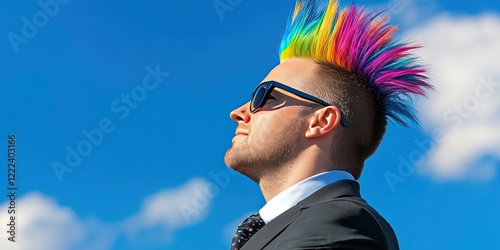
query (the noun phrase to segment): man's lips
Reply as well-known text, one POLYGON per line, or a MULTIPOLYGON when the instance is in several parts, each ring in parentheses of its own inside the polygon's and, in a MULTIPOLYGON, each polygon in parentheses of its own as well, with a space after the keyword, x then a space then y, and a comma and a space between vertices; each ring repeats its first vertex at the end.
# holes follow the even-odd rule
POLYGON ((241 135, 248 135, 248 132, 243 130, 236 130, 235 134, 236 136, 241 135))

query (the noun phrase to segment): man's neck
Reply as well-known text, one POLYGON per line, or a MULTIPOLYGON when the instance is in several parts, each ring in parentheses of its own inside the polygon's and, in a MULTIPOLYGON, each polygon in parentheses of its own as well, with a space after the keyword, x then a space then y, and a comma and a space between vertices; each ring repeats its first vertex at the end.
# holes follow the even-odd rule
POLYGON ((290 166, 285 166, 281 168, 277 171, 273 173, 268 173, 259 180, 259 185, 266 202, 270 200, 283 191, 297 183, 303 180, 327 170, 323 167, 315 167, 319 166, 310 161, 308 163, 302 162, 294 162, 294 164, 290 166))
POLYGON ((337 159, 333 162, 325 159, 330 159, 330 155, 315 146, 311 146, 301 151, 295 160, 289 161, 285 165, 278 168, 272 168, 276 171, 264 173, 258 181, 261 190, 266 202, 270 200, 283 191, 297 183, 303 180, 320 173, 331 170, 342 170, 350 172, 348 168, 350 166, 342 159, 337 159))

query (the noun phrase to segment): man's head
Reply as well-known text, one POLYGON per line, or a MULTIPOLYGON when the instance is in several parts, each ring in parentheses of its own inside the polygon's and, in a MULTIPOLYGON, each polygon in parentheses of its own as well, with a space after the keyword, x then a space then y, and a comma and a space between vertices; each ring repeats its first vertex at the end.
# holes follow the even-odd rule
POLYGON ((377 148, 385 131, 388 117, 407 127, 407 121, 418 122, 410 105, 409 94, 424 95, 424 88, 431 88, 424 75, 425 71, 408 52, 416 47, 392 41, 392 35, 397 29, 388 25, 383 18, 378 17, 379 13, 367 13, 353 6, 339 11, 337 2, 329 0, 327 5, 319 4, 315 1, 299 0, 291 17, 282 41, 280 51, 281 63, 270 72, 263 82, 270 80, 282 83, 325 101, 331 105, 327 106, 306 100, 279 88, 272 91, 273 97, 258 112, 250 113, 249 103, 231 112, 231 118, 238 122, 238 131, 251 132, 246 136, 242 135, 235 137, 233 147, 226 153, 226 164, 257 181, 263 174, 280 173, 280 168, 289 168, 300 159, 314 159, 317 163, 319 158, 330 169, 343 168, 359 178, 364 162, 377 148), (344 127, 340 122, 342 117, 347 120, 348 126, 344 127))
MULTIPOLYGON (((274 173, 293 164, 293 160, 309 145, 310 141, 305 140, 306 136, 313 139, 307 126, 309 122, 305 113, 305 109, 324 108, 319 104, 303 98, 289 91, 276 87, 268 94, 264 104, 255 111, 251 106, 251 101, 232 111, 230 117, 238 123, 232 148, 227 151, 225 159, 227 165, 257 181, 263 176, 274 173)), ((303 58, 293 58, 276 66, 265 78, 262 82, 265 83, 271 81, 281 83, 297 91, 302 91, 305 85, 316 80, 315 73, 318 65, 314 60, 303 58)), ((340 126, 340 109, 330 105, 325 111, 323 115, 327 116, 330 128, 340 126)), ((253 100, 258 99, 255 91, 253 100)))

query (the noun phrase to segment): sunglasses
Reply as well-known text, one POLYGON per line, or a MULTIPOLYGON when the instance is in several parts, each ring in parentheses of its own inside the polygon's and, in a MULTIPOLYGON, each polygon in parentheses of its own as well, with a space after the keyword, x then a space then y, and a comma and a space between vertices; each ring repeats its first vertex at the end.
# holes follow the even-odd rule
MULTIPOLYGON (((285 85, 275 81, 268 81, 260 84, 257 87, 254 91, 251 96, 250 108, 250 112, 254 113, 264 106, 274 88, 279 88, 295 95, 302 98, 316 103, 325 106, 334 106, 320 99, 308 94, 301 91, 285 85)), ((348 123, 341 112, 341 121, 342 126, 347 127, 348 123)))

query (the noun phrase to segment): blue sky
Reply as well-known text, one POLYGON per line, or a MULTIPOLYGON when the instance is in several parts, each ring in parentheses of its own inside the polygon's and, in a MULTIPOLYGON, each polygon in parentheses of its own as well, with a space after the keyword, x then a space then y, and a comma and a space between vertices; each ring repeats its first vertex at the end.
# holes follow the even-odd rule
MULTIPOLYGON (((235 124, 228 116, 231 110, 247 101, 252 90, 278 62, 277 53, 285 22, 295 1, 155 1, 151 2, 41 0, 29 2, 1 2, 0 47, 1 61, 0 107, 2 146, 6 150, 8 134, 16 134, 17 188, 17 226, 16 243, 9 242, 6 231, 8 220, 6 197, 2 198, 0 249, 226 249, 237 223, 265 203, 256 184, 226 167, 223 158, 234 134, 235 124), (228 9, 222 13, 213 8, 215 2, 226 5, 228 9), (71 156, 73 150, 81 156, 71 156)), ((367 161, 360 181, 362 196, 392 224, 403 249, 492 249, 498 237, 500 180, 497 173, 500 162, 500 139, 496 128, 500 125, 500 60, 494 56, 500 53, 500 6, 492 0, 464 1, 394 0, 390 1, 356 1, 371 8, 386 9, 391 21, 399 25, 401 37, 425 45, 420 54, 423 62, 429 66, 431 78, 437 89, 427 100, 417 100, 416 105, 423 127, 402 128, 391 124, 377 153, 367 161)), ((7 194, 7 171, 3 171, 2 186, 7 194)))

